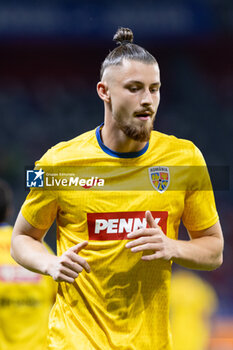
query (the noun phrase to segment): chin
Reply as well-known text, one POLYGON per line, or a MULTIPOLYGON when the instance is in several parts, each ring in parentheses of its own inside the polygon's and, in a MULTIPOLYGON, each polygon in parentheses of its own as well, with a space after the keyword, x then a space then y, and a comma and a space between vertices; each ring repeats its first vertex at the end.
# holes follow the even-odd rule
POLYGON ((130 138, 136 141, 142 142, 146 142, 149 141, 151 133, 151 132, 153 129, 153 125, 151 124, 152 125, 148 127, 142 126, 138 126, 126 125, 121 128, 125 135, 130 138))

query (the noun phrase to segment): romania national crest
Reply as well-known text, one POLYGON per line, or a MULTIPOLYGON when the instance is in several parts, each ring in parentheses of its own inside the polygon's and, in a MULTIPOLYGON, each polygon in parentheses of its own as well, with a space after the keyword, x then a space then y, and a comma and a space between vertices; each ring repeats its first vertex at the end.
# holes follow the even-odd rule
POLYGON ((169 185, 170 181, 170 177, 169 168, 167 167, 161 166, 157 166, 159 167, 152 167, 148 169, 150 181, 153 187, 160 193, 162 193, 166 191, 169 185))

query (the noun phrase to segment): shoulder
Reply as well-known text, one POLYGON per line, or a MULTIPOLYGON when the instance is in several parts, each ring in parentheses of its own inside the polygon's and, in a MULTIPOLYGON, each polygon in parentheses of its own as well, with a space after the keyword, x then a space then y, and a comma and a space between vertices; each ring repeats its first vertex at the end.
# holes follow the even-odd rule
POLYGON ((198 148, 192 141, 180 138, 173 135, 169 135, 156 131, 152 131, 151 135, 150 144, 150 148, 151 152, 159 153, 165 158, 167 158, 176 163, 181 164, 179 165, 185 164, 202 165, 204 160, 203 156, 201 152, 198 148))
POLYGON ((68 141, 64 141, 59 143, 52 147, 44 154, 40 160, 36 162, 36 166, 47 165, 56 165, 56 163, 68 160, 70 161, 72 158, 76 157, 82 153, 89 152, 93 144, 95 144, 95 130, 91 130, 80 135, 68 141))
POLYGON ((86 144, 90 145, 88 144, 93 140, 91 139, 95 139, 95 130, 91 130, 91 131, 86 132, 68 141, 61 142, 51 148, 54 154, 64 151, 71 151, 75 149, 77 149, 77 147, 83 146, 86 144))
POLYGON ((185 139, 179 138, 173 135, 170 135, 156 131, 152 131, 151 136, 151 141, 154 142, 158 142, 163 144, 164 145, 166 144, 168 147, 185 148, 193 150, 195 147, 194 143, 192 141, 185 139))

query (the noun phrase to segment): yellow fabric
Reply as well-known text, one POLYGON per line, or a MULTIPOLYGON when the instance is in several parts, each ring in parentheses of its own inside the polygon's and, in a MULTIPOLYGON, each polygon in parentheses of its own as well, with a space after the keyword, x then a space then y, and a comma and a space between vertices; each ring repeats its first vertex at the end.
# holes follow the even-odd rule
POLYGON ((0 226, 0 350, 17 350, 21 349, 26 350, 45 350, 48 330, 48 319, 51 308, 54 301, 56 291, 55 289, 56 285, 52 278, 34 273, 25 269, 17 264, 10 255, 10 247, 12 227, 8 225, 0 226))
POLYGON ((174 273, 172 278, 171 289, 171 326, 173 338, 174 350, 206 350, 208 347, 210 337, 211 317, 217 306, 217 297, 213 287, 203 280, 197 275, 189 271, 181 271, 174 273))
MULTIPOLYGON (((109 239, 109 234, 104 235, 106 239, 97 240, 89 239, 87 219, 93 213, 109 215, 114 212, 117 217, 124 217, 125 213, 130 213, 137 218, 137 213, 149 210, 168 216, 167 222, 163 226, 170 238, 177 239, 179 223, 182 217, 188 229, 197 230, 206 228, 216 223, 218 219, 212 191, 203 191, 186 193, 185 189, 164 192, 160 193, 151 186, 149 191, 109 191, 88 189, 71 191, 65 190, 54 191, 33 189, 28 196, 22 208, 22 213, 27 221, 37 228, 46 229, 57 219, 57 247, 59 256, 72 246, 84 240, 89 240, 88 246, 80 253, 88 262, 91 268, 91 273, 82 272, 73 284, 59 283, 57 300, 50 317, 50 341, 49 349, 74 349, 85 350, 89 349, 122 350, 171 350, 171 340, 169 322, 169 295, 171 268, 171 262, 157 261, 141 261, 142 252, 135 254, 125 248, 126 239, 109 239)), ((149 183, 148 167, 160 165, 170 166, 203 165, 204 161, 200 153, 191 142, 182 140, 153 131, 151 137, 148 150, 140 157, 127 159, 114 157, 104 152, 97 141, 94 129, 70 141, 61 143, 49 150, 36 165, 38 169, 53 165, 54 171, 65 166, 73 167, 94 165, 117 167, 133 166, 136 168, 117 180, 126 182, 127 188, 137 187, 138 169, 145 168, 147 176, 144 180, 149 183)), ((117 231, 116 224, 112 224, 113 231, 117 231)))

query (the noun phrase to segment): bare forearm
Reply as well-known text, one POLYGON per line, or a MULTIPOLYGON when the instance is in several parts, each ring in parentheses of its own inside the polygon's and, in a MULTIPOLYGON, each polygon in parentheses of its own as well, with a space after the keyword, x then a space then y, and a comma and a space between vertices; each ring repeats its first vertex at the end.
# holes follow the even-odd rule
POLYGON ((90 271, 90 267, 86 260, 77 254, 88 245, 88 241, 84 241, 71 247, 67 250, 59 257, 52 254, 45 247, 42 242, 47 230, 37 229, 27 222, 21 213, 19 213, 12 235, 11 255, 18 263, 28 269, 38 273, 49 275, 56 281, 62 281, 70 283, 73 283, 78 276, 84 269, 88 274, 90 271))
POLYGON ((174 250, 173 261, 178 264, 184 267, 193 269, 204 270, 213 270, 219 267, 222 263, 223 257, 222 258, 223 243, 221 239, 217 237, 211 236, 206 236, 198 238, 192 239, 189 241, 176 241, 174 246, 174 250))
POLYGON ((127 238, 132 240, 126 244, 126 248, 130 249, 134 253, 152 251, 153 253, 142 255, 141 260, 150 261, 156 259, 161 259, 169 261, 171 260, 178 264, 191 269, 208 270, 214 270, 222 264, 223 238, 221 227, 219 221, 212 226, 206 229, 198 231, 189 231, 190 241, 175 240, 168 237, 164 234, 159 226, 155 223, 154 219, 149 211, 147 211, 145 217, 146 217, 149 228, 142 228, 128 234, 127 238))
POLYGON ((48 267, 56 257, 49 252, 43 244, 42 242, 29 236, 21 234, 16 236, 12 239, 11 252, 12 257, 21 265, 30 270, 36 272, 43 274, 48 274, 48 267))

